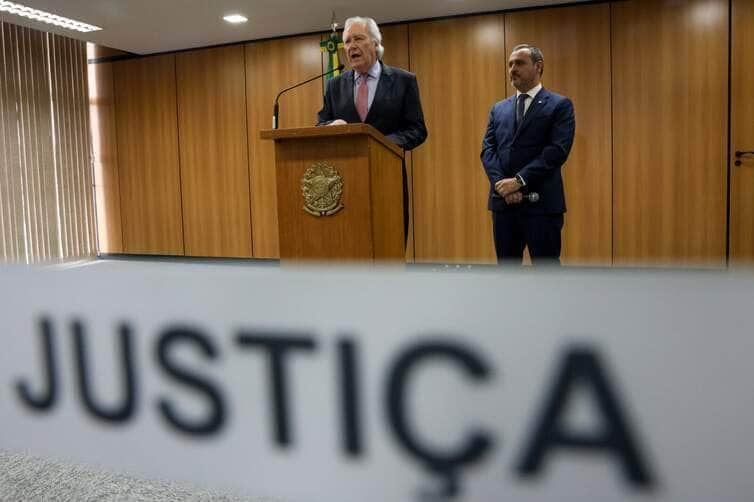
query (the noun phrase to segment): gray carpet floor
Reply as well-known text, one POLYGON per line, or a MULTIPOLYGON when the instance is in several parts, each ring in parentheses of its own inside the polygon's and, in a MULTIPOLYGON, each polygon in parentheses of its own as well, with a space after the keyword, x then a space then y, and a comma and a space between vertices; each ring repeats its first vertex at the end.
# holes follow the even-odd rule
POLYGON ((151 480, 71 463, 0 450, 0 501, 5 502, 67 501, 88 502, 100 501, 135 502, 176 502, 181 501, 204 502, 285 502, 280 499, 275 499, 260 497, 243 497, 228 493, 198 489, 184 484, 162 480, 151 480))

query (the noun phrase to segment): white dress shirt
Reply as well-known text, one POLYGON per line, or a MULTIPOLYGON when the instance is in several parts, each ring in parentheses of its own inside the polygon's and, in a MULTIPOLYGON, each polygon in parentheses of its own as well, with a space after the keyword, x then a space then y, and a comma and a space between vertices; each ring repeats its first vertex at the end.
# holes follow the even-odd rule
MULTIPOLYGON (((542 88, 542 84, 541 83, 524 93, 529 97, 525 99, 524 106, 524 118, 530 106, 533 102, 535 97, 542 88)), ((526 186, 526 180, 519 174, 515 175, 522 186, 526 186)), ((518 101, 518 95, 525 94, 517 91, 516 98, 518 101)))
MULTIPOLYGON (((524 93, 530 96, 525 100, 524 109, 524 117, 531 104, 538 93, 542 89, 542 85, 541 83, 524 93)), ((519 90, 516 94, 516 98, 518 101, 518 97, 522 94, 519 90)))

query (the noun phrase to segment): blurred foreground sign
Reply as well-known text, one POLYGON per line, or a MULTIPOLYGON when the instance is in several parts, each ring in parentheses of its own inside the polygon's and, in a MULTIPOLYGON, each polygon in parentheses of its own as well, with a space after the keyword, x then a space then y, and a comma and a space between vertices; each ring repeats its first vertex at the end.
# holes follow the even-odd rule
POLYGON ((754 277, 711 273, 590 271, 433 273, 422 271, 254 268, 250 267, 100 262, 74 270, 0 269, 0 448, 100 466, 118 471, 293 501, 609 501, 754 501, 752 466, 754 410, 754 334, 750 324, 754 277))

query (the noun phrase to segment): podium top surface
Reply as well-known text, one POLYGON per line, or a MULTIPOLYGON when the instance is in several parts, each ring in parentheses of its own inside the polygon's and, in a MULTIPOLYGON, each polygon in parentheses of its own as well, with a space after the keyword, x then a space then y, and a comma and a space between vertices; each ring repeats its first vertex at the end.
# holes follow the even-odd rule
POLYGON ((276 129, 266 129, 260 131, 260 138, 278 141, 283 140, 309 138, 318 138, 355 135, 366 135, 371 137, 377 141, 397 155, 402 159, 404 158, 404 151, 369 124, 358 123, 344 125, 294 128, 276 129))

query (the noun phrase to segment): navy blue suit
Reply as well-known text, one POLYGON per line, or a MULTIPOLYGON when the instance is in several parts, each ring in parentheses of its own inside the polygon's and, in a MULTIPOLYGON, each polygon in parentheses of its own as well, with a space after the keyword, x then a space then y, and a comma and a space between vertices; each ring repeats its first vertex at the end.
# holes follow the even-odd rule
POLYGON ((529 247, 530 255, 535 263, 538 258, 559 260, 560 250, 560 233, 566 208, 561 169, 569 154, 574 139, 575 123, 573 104, 569 99, 541 88, 531 103, 520 126, 516 128, 516 95, 495 104, 491 110, 488 125, 482 145, 481 160, 490 182, 488 207, 493 213, 493 227, 496 250, 499 261, 510 259, 520 259, 525 245, 529 247), (539 194, 539 201, 530 203, 526 201, 519 204, 508 204, 495 190, 495 183, 501 179, 513 177, 518 174, 525 180, 526 185, 521 191, 525 194, 535 192, 539 194))
MULTIPOLYGON (((416 77, 412 73, 380 63, 382 68, 372 104, 364 122, 371 125, 404 150, 411 150, 424 142, 427 136, 416 77)), ((318 125, 325 125, 336 119, 341 119, 349 123, 360 123, 361 121, 355 106, 354 97, 354 70, 349 70, 328 82, 323 108, 318 112, 318 125)))

